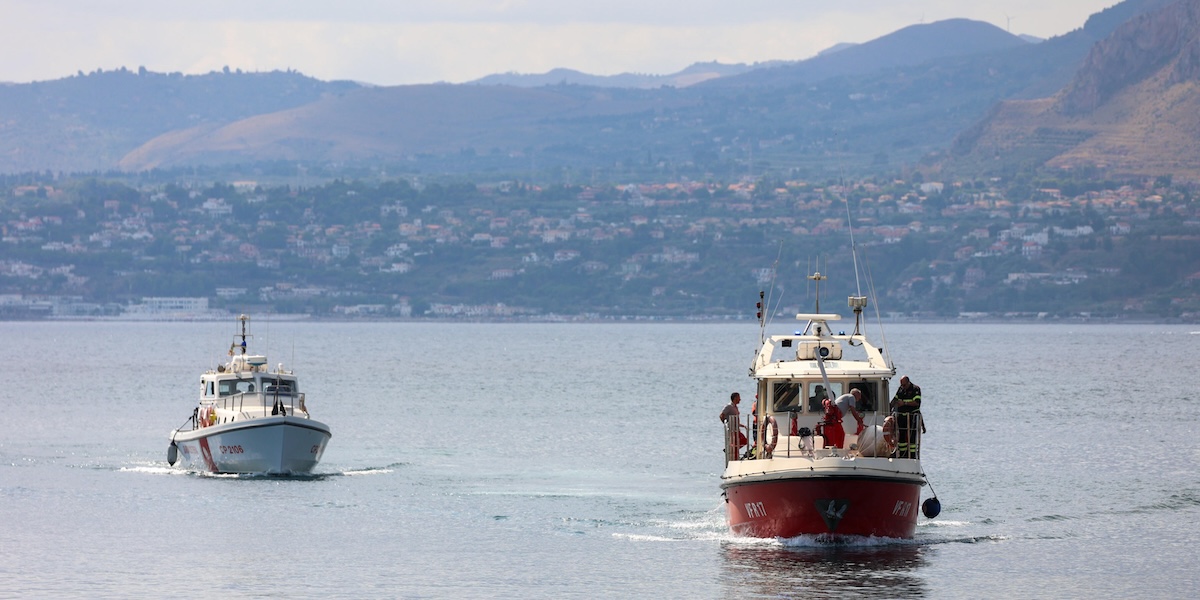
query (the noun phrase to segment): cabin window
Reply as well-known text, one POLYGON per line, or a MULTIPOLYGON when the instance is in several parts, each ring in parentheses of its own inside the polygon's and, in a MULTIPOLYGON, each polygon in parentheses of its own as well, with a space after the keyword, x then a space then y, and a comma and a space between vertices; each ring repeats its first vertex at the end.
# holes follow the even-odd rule
POLYGON ((205 396, 214 396, 214 382, 210 381, 206 385, 205 396))
POLYGON ((825 384, 810 384, 810 389, 808 405, 808 412, 822 412, 824 409, 822 401, 827 397, 831 399, 835 399, 843 393, 843 384, 839 382, 831 382, 830 389, 827 390, 825 384))
POLYGON ((223 380, 219 382, 219 395, 224 396, 241 393, 252 393, 257 389, 253 380, 223 380))
POLYGON ((856 407, 857 411, 864 412, 873 411, 877 410, 876 385, 871 382, 863 380, 849 383, 849 389, 859 389, 861 393, 861 397, 856 407))
POLYGON ((788 382, 778 382, 774 384, 772 392, 773 396, 773 408, 774 412, 781 412, 798 411, 803 408, 800 401, 801 393, 801 384, 788 382))
POLYGON ((297 382, 293 380, 270 378, 265 377, 261 379, 262 390, 269 394, 292 394, 297 392, 297 382))

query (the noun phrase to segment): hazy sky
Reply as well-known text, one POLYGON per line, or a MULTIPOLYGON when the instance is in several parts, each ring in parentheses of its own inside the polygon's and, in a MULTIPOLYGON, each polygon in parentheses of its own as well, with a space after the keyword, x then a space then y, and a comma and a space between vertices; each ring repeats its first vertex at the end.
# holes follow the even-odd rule
POLYGON ((839 42, 864 42, 912 24, 955 18, 981 20, 1017 33, 1049 38, 1081 27, 1088 17, 1118 0, 736 0, 13 0, 0 0, 0 81, 23 82, 56 79, 83 71, 144 67, 155 72, 203 73, 227 67, 249 71, 292 69, 323 80, 344 79, 387 85, 442 81, 461 82, 502 72, 541 73, 560 66, 595 74, 630 72, 667 74, 703 60, 736 63, 804 59, 839 42))

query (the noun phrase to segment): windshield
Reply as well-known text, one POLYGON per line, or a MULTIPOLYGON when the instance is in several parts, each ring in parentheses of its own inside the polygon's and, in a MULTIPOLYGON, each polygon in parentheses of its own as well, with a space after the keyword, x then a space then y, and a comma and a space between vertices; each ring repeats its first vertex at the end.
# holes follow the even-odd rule
POLYGON ((297 392, 297 382, 294 380, 280 378, 262 377, 261 382, 263 391, 269 394, 292 394, 297 392))

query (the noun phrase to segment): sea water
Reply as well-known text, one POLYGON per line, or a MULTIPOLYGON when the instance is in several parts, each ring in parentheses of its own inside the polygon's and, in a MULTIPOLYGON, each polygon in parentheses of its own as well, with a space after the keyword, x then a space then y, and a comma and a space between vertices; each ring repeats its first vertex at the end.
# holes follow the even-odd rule
POLYGON ((186 422, 199 393, 199 374, 224 361, 235 323, 0 323, 0 598, 265 597, 427 598, 1038 597, 1193 597, 1200 587, 1194 556, 1200 544, 1200 388, 1192 380, 1200 361, 1200 325, 892 324, 883 327, 897 369, 923 388, 925 499, 936 494, 943 508, 937 519, 921 518, 913 540, 862 539, 835 546, 810 538, 759 540, 730 535, 718 481, 723 465, 719 414, 732 390, 753 397, 748 369, 760 339, 757 324, 486 324, 253 322, 251 350, 296 371, 314 417, 332 426, 333 438, 315 475, 307 477, 213 476, 167 466, 168 432, 186 422))

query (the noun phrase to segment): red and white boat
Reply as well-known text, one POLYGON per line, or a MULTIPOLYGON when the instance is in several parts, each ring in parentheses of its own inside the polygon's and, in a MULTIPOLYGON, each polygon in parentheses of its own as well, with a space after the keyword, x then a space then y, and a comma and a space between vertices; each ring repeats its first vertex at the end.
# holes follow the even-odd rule
MULTIPOLYGON (((888 419, 889 381, 897 373, 883 349, 872 344, 862 332, 865 296, 851 296, 848 301, 855 318, 853 333, 834 332, 842 316, 818 312, 795 317, 807 325, 793 334, 762 336, 762 345, 749 371, 756 382, 756 411, 739 419, 727 419, 725 430, 726 466, 721 478, 731 530, 743 536, 787 538, 810 534, 826 540, 845 536, 912 537, 916 528, 922 487, 927 483, 919 458, 894 458, 894 420, 888 419), (858 408, 865 426, 860 436, 855 419, 847 415, 842 424, 823 425, 826 398, 833 399, 856 388, 861 392, 858 408), (847 427, 842 449, 828 445, 824 427, 847 427)), ((925 508, 931 518, 941 508, 932 497, 925 508)), ((812 279, 824 279, 818 272, 812 279)))
POLYGON ((241 326, 240 334, 235 335, 228 362, 202 374, 200 399, 185 427, 172 431, 167 461, 173 466, 181 456, 184 464, 194 469, 216 473, 257 474, 309 474, 319 462, 331 436, 330 427, 311 418, 295 374, 280 364, 271 372, 264 355, 247 354, 248 316, 242 315, 237 318, 241 326))

